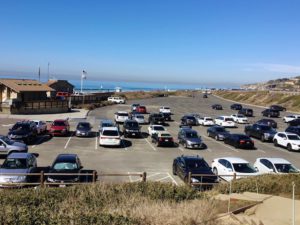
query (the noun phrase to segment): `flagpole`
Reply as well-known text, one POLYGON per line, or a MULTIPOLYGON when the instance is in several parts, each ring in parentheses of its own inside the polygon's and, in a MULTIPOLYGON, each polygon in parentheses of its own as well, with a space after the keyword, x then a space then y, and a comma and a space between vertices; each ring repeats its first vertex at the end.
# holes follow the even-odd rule
POLYGON ((83 93, 83 73, 82 71, 81 78, 81 93, 83 93))

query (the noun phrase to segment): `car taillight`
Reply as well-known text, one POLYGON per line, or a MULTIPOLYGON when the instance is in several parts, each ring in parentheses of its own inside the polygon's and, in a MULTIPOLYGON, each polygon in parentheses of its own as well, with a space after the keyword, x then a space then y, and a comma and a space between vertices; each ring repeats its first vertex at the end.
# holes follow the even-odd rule
POLYGON ((163 141, 163 138, 159 138, 159 141, 163 141))
POLYGON ((240 140, 240 144, 244 144, 246 142, 244 140, 240 140))
POLYGON ((174 139, 172 138, 170 138, 170 141, 174 141, 174 139))

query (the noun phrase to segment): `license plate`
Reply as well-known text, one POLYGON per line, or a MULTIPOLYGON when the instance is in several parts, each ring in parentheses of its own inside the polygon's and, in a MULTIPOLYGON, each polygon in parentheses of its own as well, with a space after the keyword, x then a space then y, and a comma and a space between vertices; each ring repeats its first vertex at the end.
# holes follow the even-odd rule
POLYGON ((194 147, 199 147, 199 145, 194 145, 194 147))
POLYGON ((133 136, 135 136, 135 133, 132 133, 133 136))
POLYGON ((165 138, 165 142, 168 142, 170 140, 166 139, 165 138))
POLYGON ((82 133, 82 135, 86 135, 86 133, 82 133))
POLYGON ((59 187, 66 187, 66 185, 64 184, 60 184, 59 187))

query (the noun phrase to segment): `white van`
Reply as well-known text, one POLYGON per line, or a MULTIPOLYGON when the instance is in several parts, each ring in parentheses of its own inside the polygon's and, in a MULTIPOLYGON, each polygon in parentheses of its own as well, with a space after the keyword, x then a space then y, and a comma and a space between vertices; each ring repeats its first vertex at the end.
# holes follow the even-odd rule
POLYGON ((124 98, 120 97, 108 97, 107 101, 113 102, 119 104, 125 104, 125 102, 126 102, 124 98))

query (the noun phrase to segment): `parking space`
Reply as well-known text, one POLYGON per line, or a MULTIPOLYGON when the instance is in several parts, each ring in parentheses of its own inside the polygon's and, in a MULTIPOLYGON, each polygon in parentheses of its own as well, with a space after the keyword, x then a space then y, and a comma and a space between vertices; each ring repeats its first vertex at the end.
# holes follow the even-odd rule
MULTIPOLYGON (((86 120, 92 124, 94 133, 93 137, 75 137, 74 133, 77 123, 85 119, 71 119, 70 122, 72 132, 70 136, 64 137, 51 137, 47 135, 42 135, 30 146, 29 151, 39 153, 38 162, 40 166, 46 166, 50 165, 58 154, 63 153, 74 153, 79 155, 83 164, 86 169, 94 169, 101 173, 109 173, 126 174, 129 176, 115 177, 101 177, 98 179, 108 182, 123 182, 121 181, 134 182, 140 180, 140 177, 129 175, 137 172, 133 171, 147 172, 147 180, 166 182, 171 182, 175 184, 182 184, 182 181, 176 176, 172 176, 172 165, 173 159, 181 155, 198 155, 205 158, 209 165, 214 158, 230 156, 241 157, 253 163, 257 157, 279 157, 287 159, 295 165, 300 168, 300 153, 296 152, 289 152, 283 148, 276 147, 271 143, 264 142, 254 139, 256 148, 255 150, 249 150, 237 149, 207 136, 207 127, 201 126, 193 127, 201 136, 207 148, 201 149, 185 149, 181 144, 174 147, 157 147, 151 140, 147 133, 148 124, 142 125, 143 138, 124 138, 120 147, 108 147, 99 146, 98 135, 98 130, 100 119, 114 119, 114 113, 119 110, 125 111, 129 111, 131 103, 139 103, 147 107, 148 112, 158 112, 159 107, 165 105, 171 107, 173 121, 169 122, 166 127, 177 143, 177 135, 179 130, 180 118, 187 113, 197 113, 201 115, 215 117, 221 115, 230 115, 236 112, 230 109, 232 102, 226 101, 213 96, 203 99, 201 94, 194 98, 182 97, 167 97, 130 101, 125 105, 116 105, 100 108, 90 112, 86 120), (217 111, 211 109, 211 105, 216 103, 222 104, 224 110, 217 111)), ((8 130, 17 120, 8 119, 0 119, 0 130, 1 134, 7 134, 8 130)), ((255 107, 251 107, 254 111, 255 117, 249 118, 250 122, 254 122, 262 118, 260 114, 263 108, 255 107)), ((227 129, 232 133, 244 133, 244 125, 237 124, 237 128, 227 129)), ((278 127, 277 131, 283 131, 287 126, 282 120, 282 118, 277 118, 278 127)), ((145 114, 145 118, 147 122, 148 114, 145 114)), ((285 111, 281 116, 288 115, 285 111)))

